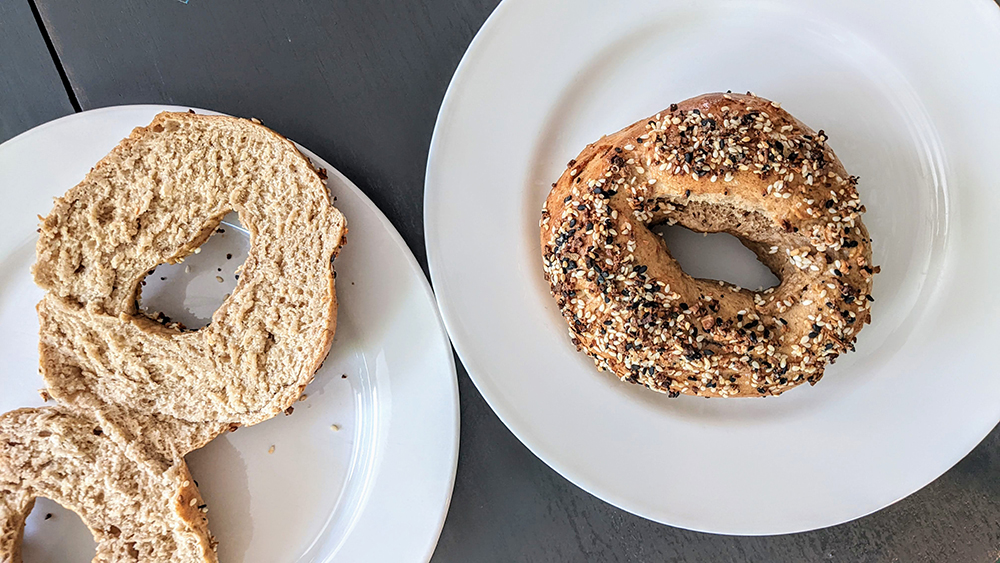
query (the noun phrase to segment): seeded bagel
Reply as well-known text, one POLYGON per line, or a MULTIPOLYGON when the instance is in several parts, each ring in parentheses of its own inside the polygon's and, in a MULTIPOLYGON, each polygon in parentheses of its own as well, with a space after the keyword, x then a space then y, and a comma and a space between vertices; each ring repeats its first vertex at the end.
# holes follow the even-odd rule
POLYGON ((48 292, 39 305, 41 370, 51 396, 66 404, 83 408, 119 407, 139 416, 165 415, 218 428, 259 423, 287 409, 295 402, 329 350, 335 330, 337 305, 332 264, 347 231, 344 217, 334 206, 319 174, 291 142, 259 124, 243 119, 187 113, 160 113, 149 126, 138 128, 95 166, 83 181, 57 200, 51 212, 42 220, 33 272, 36 283, 48 292), (138 311, 137 302, 143 278, 159 264, 180 262, 210 237, 226 214, 235 210, 250 236, 251 247, 235 290, 214 313, 210 325, 193 332, 162 325, 138 311))
POLYGON ((553 187, 542 210, 541 239, 544 273, 568 326, 572 343, 592 357, 598 367, 624 380, 673 396, 684 394, 715 397, 774 396, 806 381, 815 384, 838 355, 854 348, 858 332, 870 319, 872 281, 877 269, 871 261, 871 240, 860 216, 864 211, 856 189, 857 178, 849 175, 828 145, 826 133, 813 131, 772 102, 757 96, 713 93, 686 100, 589 145, 573 160, 553 187), (662 223, 677 224, 698 232, 724 232, 737 236, 782 282, 764 291, 751 291, 722 281, 691 278, 673 259, 663 240, 649 228, 662 223))
MULTIPOLYGON (((0 562, 20 563, 24 523, 38 496, 49 498, 78 514, 94 536, 97 546, 94 562, 143 561, 153 563, 213 563, 217 561, 212 538, 207 527, 207 509, 182 458, 174 459, 172 452, 161 451, 156 444, 141 438, 124 444, 110 437, 105 424, 87 415, 60 407, 15 410, 0 416, 0 562)), ((161 420, 158 431, 170 434, 171 421, 161 420)))

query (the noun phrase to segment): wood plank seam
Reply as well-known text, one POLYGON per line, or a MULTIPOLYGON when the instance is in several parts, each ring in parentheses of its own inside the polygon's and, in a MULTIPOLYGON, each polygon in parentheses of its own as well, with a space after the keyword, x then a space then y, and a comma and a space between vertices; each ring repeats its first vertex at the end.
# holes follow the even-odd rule
POLYGON ((76 113, 81 112, 81 107, 78 101, 71 83, 64 69, 61 61, 51 39, 47 28, 36 4, 35 0, 27 0, 40 32, 58 73, 66 92, 72 107, 76 113))

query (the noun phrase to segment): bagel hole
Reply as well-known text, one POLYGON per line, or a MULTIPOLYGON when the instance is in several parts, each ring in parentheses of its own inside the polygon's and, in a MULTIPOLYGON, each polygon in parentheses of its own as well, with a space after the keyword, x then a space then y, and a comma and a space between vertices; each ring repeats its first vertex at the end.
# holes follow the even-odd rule
POLYGON ((140 292, 139 309, 143 314, 167 324, 178 322, 186 329, 196 330, 209 324, 214 313, 236 288, 240 272, 249 250, 249 235, 240 223, 236 213, 232 212, 225 216, 219 226, 206 242, 199 247, 200 251, 187 256, 183 262, 175 264, 161 264, 145 277, 140 292))
POLYGON ((24 563, 39 563, 53 561, 72 563, 90 563, 96 554, 96 544, 89 530, 77 514, 46 498, 39 497, 26 521, 24 539, 22 545, 22 554, 24 563))
POLYGON ((780 280, 768 267, 759 261, 755 253, 742 244, 738 238, 727 233, 699 233, 678 225, 669 225, 663 224, 652 227, 652 231, 663 238, 671 254, 687 274, 695 278, 724 281, 743 288, 761 290, 779 285, 780 280))

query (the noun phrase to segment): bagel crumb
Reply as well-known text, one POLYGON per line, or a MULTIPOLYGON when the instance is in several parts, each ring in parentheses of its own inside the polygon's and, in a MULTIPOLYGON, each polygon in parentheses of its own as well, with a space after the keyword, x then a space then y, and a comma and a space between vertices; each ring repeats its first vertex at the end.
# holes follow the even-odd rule
POLYGON ((347 229, 342 215, 329 204, 330 193, 290 141, 245 120, 225 117, 198 117, 168 112, 157 115, 149 126, 136 128, 76 185, 55 201, 39 232, 33 276, 46 295, 38 306, 40 370, 52 395, 62 406, 15 410, 0 419, 0 441, 9 447, 0 481, 14 485, 8 529, 1 533, 15 554, 21 551, 17 527, 36 496, 45 496, 76 512, 94 533, 98 559, 109 557, 143 561, 214 560, 215 541, 208 529, 207 508, 194 488, 183 457, 225 430, 265 421, 295 402, 331 348, 337 310, 332 264, 347 229), (185 255, 202 253, 199 247, 213 233, 227 234, 218 220, 236 209, 248 232, 262 234, 247 250, 247 278, 202 330, 189 331, 164 315, 141 309, 141 290, 160 263, 183 264, 185 255))

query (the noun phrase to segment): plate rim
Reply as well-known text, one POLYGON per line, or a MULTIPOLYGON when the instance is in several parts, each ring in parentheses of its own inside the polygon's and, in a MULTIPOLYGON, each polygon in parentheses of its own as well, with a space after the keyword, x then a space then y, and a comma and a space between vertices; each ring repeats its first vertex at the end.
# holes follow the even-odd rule
MULTIPOLYGON (((457 475, 458 456, 460 441, 461 415, 456 364, 449 337, 434 293, 428 279, 414 255, 393 224, 365 193, 349 178, 312 150, 275 131, 279 135, 293 143, 307 158, 311 158, 315 165, 325 168, 328 174, 336 177, 373 214, 392 242, 403 254, 406 265, 417 281, 420 296, 430 308, 437 350, 428 347, 428 354, 441 352, 441 377, 447 377, 448 384, 443 387, 447 394, 445 398, 451 407, 441 418, 447 422, 450 440, 440 440, 448 445, 448 476, 440 480, 446 484, 443 501, 433 509, 435 516, 433 532, 422 545, 413 544, 412 552, 398 554, 399 557, 418 556, 424 561, 429 561, 437 547, 451 504, 457 475)), ((30 136, 41 135, 66 122, 88 117, 131 111, 147 111, 153 113, 164 111, 186 112, 190 110, 200 114, 231 115, 195 106, 170 104, 119 104, 78 111, 50 120, 18 134, 0 144, 0 149, 30 136)), ((357 530, 356 525, 373 506, 370 501, 379 484, 383 468, 380 464, 376 479, 352 525, 339 548, 325 558, 326 562, 336 560, 357 530)), ((386 455, 392 443, 387 443, 381 457, 386 455)), ((416 506, 411 503, 399 503, 395 508, 402 506, 416 506)), ((400 401, 399 397, 393 397, 394 404, 400 401)), ((406 427, 402 424, 394 424, 396 428, 406 427)), ((133 127, 141 127, 147 123, 139 123, 133 127)), ((15 233, 3 233, 8 236, 15 233)))
MULTIPOLYGON (((459 63, 446 91, 437 115, 429 148, 424 180, 424 235, 430 279, 435 291, 442 293, 437 300, 444 323, 455 350, 475 386, 489 406, 511 433, 537 457, 557 473, 587 493, 624 511, 657 523, 703 533, 753 537, 773 536, 799 533, 829 528, 860 519, 880 511, 922 490, 953 468, 978 446, 1000 422, 1000 418, 981 433, 969 433, 977 437, 965 453, 948 462, 943 469, 920 487, 868 511, 819 526, 809 525, 776 531, 751 532, 714 529, 710 527, 669 522, 638 508, 626 508, 622 496, 605 487, 597 486, 579 471, 544 453, 539 441, 528 437, 531 429, 511 421, 507 412, 495 406, 501 398, 492 394, 486 380, 478 373, 491 371, 483 368, 479 360, 471 354, 472 344, 466 342, 467 333, 459 328, 464 322, 447 296, 449 292, 442 272, 446 261, 436 243, 442 236, 431 216, 434 209, 441 205, 436 201, 440 196, 432 187, 440 174, 437 170, 443 151, 441 145, 453 113, 452 108, 460 94, 461 83, 466 80, 486 44, 498 33, 501 20, 518 5, 524 3, 517 0, 502 0, 476 34, 459 63)), ((975 10, 995 3, 990 0, 967 0, 953 9, 975 10)), ((1000 31, 1000 10, 991 10, 992 26, 1000 31)), ((684 3, 683 0, 675 0, 671 3, 684 3)))

